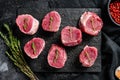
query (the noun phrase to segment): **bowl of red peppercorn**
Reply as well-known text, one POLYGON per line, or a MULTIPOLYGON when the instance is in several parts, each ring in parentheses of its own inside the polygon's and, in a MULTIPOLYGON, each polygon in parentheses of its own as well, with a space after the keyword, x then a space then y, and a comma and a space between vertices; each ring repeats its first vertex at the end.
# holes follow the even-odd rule
POLYGON ((109 16, 112 21, 113 22, 117 25, 120 26, 120 0, 109 0, 108 5, 108 12, 109 16))

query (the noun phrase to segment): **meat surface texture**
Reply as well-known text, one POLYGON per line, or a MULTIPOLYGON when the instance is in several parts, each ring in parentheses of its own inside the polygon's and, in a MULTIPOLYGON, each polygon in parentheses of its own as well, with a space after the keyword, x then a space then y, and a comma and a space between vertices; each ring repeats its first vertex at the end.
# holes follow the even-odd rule
POLYGON ((45 41, 41 38, 34 38, 32 39, 25 44, 24 49, 25 53, 31 58, 33 59, 38 58, 38 57, 43 50, 45 46, 45 41))
POLYGON ((61 32, 61 39, 62 43, 66 46, 75 46, 81 43, 82 41, 82 34, 81 30, 76 28, 77 27, 67 26, 63 28, 61 32))
POLYGON ((86 45, 83 50, 80 54, 79 56, 79 60, 82 64, 82 66, 87 67, 91 67, 94 63, 95 62, 98 55, 98 51, 96 47, 86 45))
POLYGON ((51 32, 57 32, 59 29, 61 22, 61 17, 58 12, 54 11, 52 11, 47 14, 45 16, 42 22, 42 26, 43 30, 51 32))
POLYGON ((23 32, 25 34, 32 35, 36 33, 39 27, 39 21, 32 16, 33 15, 27 14, 21 14, 23 15, 18 15, 18 17, 16 19, 16 23, 22 33, 23 32))
POLYGON ((65 49, 55 44, 52 44, 52 45, 49 51, 47 59, 48 59, 48 61, 49 65, 55 68, 60 68, 64 67, 65 63, 67 59, 67 55, 65 49))
POLYGON ((101 30, 103 26, 103 21, 102 20, 96 13, 92 12, 84 12, 80 18, 79 25, 82 31, 90 35, 94 36, 98 35, 98 34, 101 30))

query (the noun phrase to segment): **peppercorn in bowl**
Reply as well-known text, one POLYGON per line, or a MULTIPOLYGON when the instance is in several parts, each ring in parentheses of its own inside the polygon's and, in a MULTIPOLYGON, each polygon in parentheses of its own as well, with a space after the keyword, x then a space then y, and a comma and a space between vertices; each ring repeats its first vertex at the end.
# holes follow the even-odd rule
POLYGON ((108 5, 108 12, 109 16, 113 23, 114 23, 119 26, 120 26, 120 0, 109 0, 108 5))

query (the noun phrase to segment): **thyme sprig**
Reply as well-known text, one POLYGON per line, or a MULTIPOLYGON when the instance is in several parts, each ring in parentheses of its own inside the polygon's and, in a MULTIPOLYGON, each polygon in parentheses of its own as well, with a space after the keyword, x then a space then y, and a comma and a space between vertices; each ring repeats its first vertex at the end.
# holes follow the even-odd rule
POLYGON ((28 65, 27 64, 24 58, 22 50, 21 51, 20 41, 15 37, 14 36, 11 29, 10 28, 7 24, 4 24, 4 26, 8 33, 8 35, 3 34, 0 30, 0 33, 1 39, 2 37, 5 43, 9 49, 9 50, 6 51, 7 56, 13 61, 14 65, 15 65, 26 75, 31 79, 29 80, 39 80, 36 76, 32 71, 28 65))

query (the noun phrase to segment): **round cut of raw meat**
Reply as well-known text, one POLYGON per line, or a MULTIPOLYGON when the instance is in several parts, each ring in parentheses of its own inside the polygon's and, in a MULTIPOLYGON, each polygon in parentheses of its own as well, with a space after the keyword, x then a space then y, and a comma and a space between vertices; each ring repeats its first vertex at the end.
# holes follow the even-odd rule
POLYGON ((49 51, 47 59, 48 59, 48 61, 49 65, 55 68, 60 68, 64 67, 65 63, 67 59, 67 55, 65 49, 55 44, 52 44, 52 45, 49 51))
POLYGON ((16 23, 22 33, 23 32, 25 34, 32 35, 36 33, 38 29, 39 25, 39 21, 29 14, 21 14, 23 15, 18 15, 18 17, 16 19, 16 23))
POLYGON ((32 39, 25 44, 24 49, 25 53, 31 58, 34 59, 38 57, 43 50, 45 46, 45 41, 41 38, 34 38, 32 39))
POLYGON ((62 43, 66 46, 75 46, 81 43, 82 41, 82 34, 81 30, 76 28, 77 27, 67 26, 63 28, 61 32, 61 39, 62 43))
POLYGON ((91 67, 94 63, 95 62, 98 55, 98 51, 96 47, 86 45, 83 50, 80 54, 79 56, 79 60, 82 64, 82 66, 87 67, 91 67))
POLYGON ((96 13, 92 12, 84 12, 80 18, 80 20, 79 25, 82 31, 90 35, 94 36, 98 35, 98 34, 101 30, 103 26, 103 21, 102 20, 96 13))
POLYGON ((42 28, 46 31, 53 32, 57 32, 59 29, 61 22, 61 17, 58 12, 54 11, 52 11, 47 14, 45 16, 42 22, 42 28))

